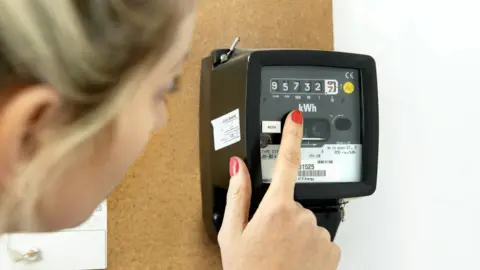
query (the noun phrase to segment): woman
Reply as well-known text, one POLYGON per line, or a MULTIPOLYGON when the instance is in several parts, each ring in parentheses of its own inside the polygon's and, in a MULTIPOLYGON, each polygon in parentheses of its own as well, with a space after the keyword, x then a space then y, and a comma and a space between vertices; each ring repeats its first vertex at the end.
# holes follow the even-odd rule
MULTIPOLYGON (((188 51, 194 25, 194 0, 74 0, 56 1, 54 5, 48 0, 0 0, 0 233, 54 231, 79 225, 87 219, 95 208, 119 182, 130 165, 143 150, 152 132, 163 125, 167 115, 163 98, 173 87, 173 83, 181 70, 183 60, 188 51)), ((219 240, 224 269, 336 269, 341 254, 325 229, 317 227, 314 215, 293 200, 293 189, 300 160, 299 155, 302 130, 302 114, 296 111, 291 113, 285 125, 285 133, 271 186, 255 216, 249 223, 247 217, 251 187, 248 171, 240 158, 232 157, 230 164, 231 182, 224 222, 219 235, 219 240)))

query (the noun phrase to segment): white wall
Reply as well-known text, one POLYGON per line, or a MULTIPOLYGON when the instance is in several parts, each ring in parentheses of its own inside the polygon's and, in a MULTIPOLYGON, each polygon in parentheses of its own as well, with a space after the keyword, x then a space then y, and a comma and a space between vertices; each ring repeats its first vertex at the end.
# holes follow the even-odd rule
POLYGON ((380 130, 380 143, 378 185, 377 192, 371 197, 352 201, 347 210, 347 221, 340 228, 337 241, 344 250, 340 270, 480 269, 480 197, 476 198, 480 190, 480 29, 480 7, 477 1, 459 0, 452 1, 406 0, 333 0, 335 50, 370 54, 376 59, 379 84, 380 130))

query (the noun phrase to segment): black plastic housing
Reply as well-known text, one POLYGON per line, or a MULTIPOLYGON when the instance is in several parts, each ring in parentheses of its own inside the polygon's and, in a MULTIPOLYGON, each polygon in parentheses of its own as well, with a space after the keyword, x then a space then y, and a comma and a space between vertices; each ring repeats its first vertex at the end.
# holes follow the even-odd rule
MULTIPOLYGON (((355 183, 332 183, 305 185, 297 185, 295 189, 295 197, 301 193, 302 204, 324 218, 331 216, 328 212, 334 208, 335 221, 339 219, 339 199, 367 196, 373 194, 376 189, 379 133, 378 96, 377 89, 376 66, 373 58, 366 55, 327 51, 305 50, 236 50, 231 59, 223 64, 219 62, 220 55, 226 53, 228 49, 214 50, 211 55, 203 59, 201 72, 199 136, 203 219, 207 232, 212 240, 216 241, 216 236, 222 222, 229 179, 228 161, 231 156, 238 156, 244 159, 249 169, 252 181, 252 195, 251 214, 252 216, 269 185, 262 183, 260 151, 261 124, 259 120, 260 106, 261 69, 265 66, 319 66, 358 69, 360 76, 361 91, 362 155, 362 181, 355 183), (210 121, 235 109, 239 109, 241 138, 240 142, 215 152, 213 144, 213 131, 210 121)), ((334 238, 336 228, 330 231, 334 238)))

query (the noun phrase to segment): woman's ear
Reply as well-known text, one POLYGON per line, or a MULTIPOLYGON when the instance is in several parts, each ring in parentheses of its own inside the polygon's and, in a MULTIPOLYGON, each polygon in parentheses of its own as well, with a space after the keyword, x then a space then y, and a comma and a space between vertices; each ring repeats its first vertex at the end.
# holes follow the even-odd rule
POLYGON ((59 114, 61 100, 56 90, 51 87, 44 85, 35 85, 22 88, 12 89, 0 89, 0 185, 4 184, 12 178, 16 168, 27 159, 31 158, 35 153, 35 149, 39 148, 40 137, 43 127, 52 123, 59 114))

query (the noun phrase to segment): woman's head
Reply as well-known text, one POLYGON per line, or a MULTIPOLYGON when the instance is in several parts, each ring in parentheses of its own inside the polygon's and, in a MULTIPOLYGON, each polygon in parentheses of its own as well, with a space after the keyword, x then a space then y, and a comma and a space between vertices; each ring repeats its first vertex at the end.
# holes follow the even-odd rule
POLYGON ((72 0, 58 1, 53 6, 50 0, 0 0, 0 233, 11 231, 50 231, 80 225, 120 181, 130 165, 142 151, 152 132, 164 123, 166 116, 163 97, 172 88, 188 49, 193 28, 193 0, 72 0))

